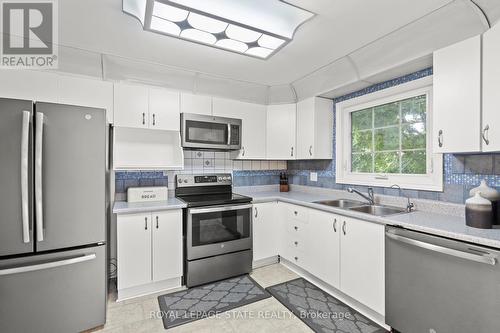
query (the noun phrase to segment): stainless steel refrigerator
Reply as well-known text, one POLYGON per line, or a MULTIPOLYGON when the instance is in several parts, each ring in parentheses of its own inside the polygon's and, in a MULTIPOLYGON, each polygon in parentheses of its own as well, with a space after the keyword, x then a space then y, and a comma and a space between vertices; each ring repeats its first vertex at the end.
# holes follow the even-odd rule
POLYGON ((78 332, 105 324, 106 306, 106 195, 107 127, 105 110, 65 105, 42 103, 24 100, 0 99, 0 333, 19 332, 78 332))

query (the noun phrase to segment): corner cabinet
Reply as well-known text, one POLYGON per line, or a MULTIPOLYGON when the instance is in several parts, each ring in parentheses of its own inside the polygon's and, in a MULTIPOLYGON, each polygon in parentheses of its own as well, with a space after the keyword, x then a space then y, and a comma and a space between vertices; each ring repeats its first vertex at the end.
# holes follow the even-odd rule
POLYGON ((301 160, 314 159, 331 159, 333 151, 333 100, 317 97, 313 97, 297 103, 297 135, 296 139, 297 145, 297 154, 296 158, 301 160))
POLYGON ((232 100, 217 98, 213 98, 213 110, 214 116, 217 116, 242 119, 242 141, 241 150, 233 157, 239 159, 266 159, 266 106, 257 104, 248 103, 232 100))
POLYGON ((269 105, 267 108, 267 120, 266 124, 267 132, 266 144, 267 150, 267 159, 292 160, 296 159, 296 104, 282 104, 280 105, 269 105))
POLYGON ((182 211, 178 209, 166 211, 131 214, 121 214, 117 216, 117 274, 118 296, 119 301, 129 298, 181 286, 182 268, 182 211))

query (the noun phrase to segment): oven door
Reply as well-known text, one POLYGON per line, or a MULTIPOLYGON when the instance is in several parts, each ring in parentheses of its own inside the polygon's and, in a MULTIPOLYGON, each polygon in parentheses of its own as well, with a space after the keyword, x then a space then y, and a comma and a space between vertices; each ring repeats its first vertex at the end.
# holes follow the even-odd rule
POLYGON ((218 206, 203 208, 190 208, 187 212, 187 259, 191 260, 244 250, 252 249, 252 204, 245 205, 218 206))
POLYGON ((236 150, 241 148, 241 126, 242 120, 236 119, 184 113, 181 116, 182 145, 184 148, 221 149, 232 149, 236 150))

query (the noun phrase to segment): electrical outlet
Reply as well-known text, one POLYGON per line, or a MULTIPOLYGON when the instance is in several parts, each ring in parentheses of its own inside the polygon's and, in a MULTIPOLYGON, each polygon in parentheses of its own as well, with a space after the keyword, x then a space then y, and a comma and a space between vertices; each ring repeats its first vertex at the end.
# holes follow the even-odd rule
POLYGON ((310 181, 317 182, 318 178, 318 176, 317 172, 311 172, 310 175, 310 181))

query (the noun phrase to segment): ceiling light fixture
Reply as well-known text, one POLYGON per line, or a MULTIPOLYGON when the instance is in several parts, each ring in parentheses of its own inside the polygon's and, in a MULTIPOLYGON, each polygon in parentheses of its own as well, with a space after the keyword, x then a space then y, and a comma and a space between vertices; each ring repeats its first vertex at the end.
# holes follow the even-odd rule
POLYGON ((144 29, 171 36, 254 57, 265 59, 269 58, 291 41, 297 28, 303 23, 314 16, 313 13, 289 4, 281 0, 146 0, 123 0, 123 11, 139 19, 144 29))

